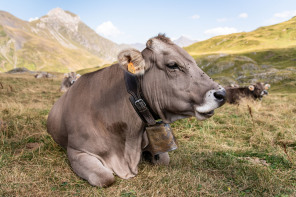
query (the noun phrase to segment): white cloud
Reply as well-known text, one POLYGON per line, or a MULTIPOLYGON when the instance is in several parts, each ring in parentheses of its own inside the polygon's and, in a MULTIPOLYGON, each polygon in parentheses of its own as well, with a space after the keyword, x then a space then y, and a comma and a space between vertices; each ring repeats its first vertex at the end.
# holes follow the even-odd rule
POLYGON ((31 18, 27 21, 31 22, 39 19, 39 17, 34 17, 36 18, 31 18))
POLYGON ((196 14, 190 17, 193 19, 199 19, 200 17, 200 16, 196 14))
POLYGON ((279 13, 275 13, 274 16, 274 17, 278 18, 282 18, 286 19, 291 18, 294 16, 296 16, 296 10, 291 10, 293 11, 284 11, 279 13))
POLYGON ((224 35, 234 33, 240 32, 235 28, 233 27, 216 27, 218 28, 214 28, 206 30, 204 33, 207 35, 215 36, 220 35, 224 35))
POLYGON ((238 17, 241 18, 248 18, 248 14, 246 13, 241 13, 241 15, 240 13, 238 17))
POLYGON ((229 19, 225 18, 219 18, 218 17, 217 22, 225 22, 229 19))
POLYGON ((106 21, 108 22, 104 22, 96 28, 96 31, 97 33, 107 37, 116 37, 122 34, 122 33, 118 28, 113 25, 111 21, 106 21))

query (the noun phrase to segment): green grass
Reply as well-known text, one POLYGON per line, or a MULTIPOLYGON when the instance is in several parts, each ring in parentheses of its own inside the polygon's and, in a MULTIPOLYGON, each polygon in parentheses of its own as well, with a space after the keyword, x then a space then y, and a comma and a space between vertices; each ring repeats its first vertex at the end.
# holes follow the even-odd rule
POLYGON ((188 53, 193 56, 200 67, 214 79, 218 81, 223 85, 228 85, 232 83, 243 85, 249 85, 250 83, 259 82, 271 83, 277 91, 288 92, 295 92, 296 64, 296 52, 295 48, 296 44, 296 17, 295 17, 287 21, 273 25, 259 28, 251 32, 245 32, 219 36, 203 41, 195 43, 192 45, 184 48, 188 53))
POLYGON ((0 106, 0 196, 296 196, 296 135, 295 131, 296 93, 282 93, 271 90, 269 95, 259 102, 250 101, 246 100, 238 106, 228 104, 216 110, 216 114, 211 119, 201 122, 193 118, 181 120, 172 124, 178 143, 178 149, 170 153, 171 161, 169 166, 153 166, 144 162, 139 163, 139 173, 135 178, 124 180, 116 177, 116 183, 108 188, 101 189, 92 186, 74 174, 69 165, 65 150, 58 146, 46 132, 46 121, 48 113, 54 103, 62 93, 58 91, 63 76, 58 74, 58 78, 37 80, 31 75, 16 75, 0 74, 0 81, 0 106), (252 117, 249 112, 248 105, 251 109, 252 117))
POLYGON ((210 39, 203 41, 195 43, 185 48, 191 55, 198 55, 214 53, 228 53, 232 54, 239 53, 257 51, 263 51, 269 49, 281 49, 295 47, 296 43, 296 19, 295 17, 287 21, 277 24, 269 26, 259 28, 251 32, 247 32, 237 33, 226 35, 214 37, 210 39))

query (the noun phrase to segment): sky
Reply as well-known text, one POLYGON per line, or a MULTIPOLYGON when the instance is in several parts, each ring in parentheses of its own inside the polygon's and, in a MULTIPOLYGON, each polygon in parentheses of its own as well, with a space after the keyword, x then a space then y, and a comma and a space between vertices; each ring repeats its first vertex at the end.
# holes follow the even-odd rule
POLYGON ((288 20, 296 15, 296 0, 148 0, 150 1, 139 0, 70 0, 0 0, 0 10, 6 11, 23 20, 29 21, 46 15, 50 10, 58 7, 78 15, 83 22, 94 30, 100 35, 109 39, 119 44, 124 43, 128 44, 135 43, 144 43, 150 38, 160 33, 164 33, 173 40, 183 36, 200 41, 219 35, 245 31, 246 32, 253 31, 259 27, 274 24, 288 20))

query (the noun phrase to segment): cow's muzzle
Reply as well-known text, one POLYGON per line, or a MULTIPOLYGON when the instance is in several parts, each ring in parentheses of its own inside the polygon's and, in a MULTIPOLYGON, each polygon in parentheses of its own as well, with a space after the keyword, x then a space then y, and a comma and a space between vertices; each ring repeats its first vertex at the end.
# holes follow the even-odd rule
POLYGON ((261 96, 268 95, 268 91, 266 90, 265 90, 261 92, 261 96))
POLYGON ((222 106, 226 101, 226 92, 224 88, 220 87, 219 90, 211 90, 206 93, 203 104, 200 105, 195 107, 195 114, 197 119, 202 120, 209 118, 214 115, 214 110, 217 108, 222 106))

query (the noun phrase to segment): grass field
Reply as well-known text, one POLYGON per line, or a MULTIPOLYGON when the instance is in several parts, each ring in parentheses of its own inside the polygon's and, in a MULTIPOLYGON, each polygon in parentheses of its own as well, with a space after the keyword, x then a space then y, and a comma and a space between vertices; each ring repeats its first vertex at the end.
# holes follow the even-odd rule
POLYGON ((59 75, 53 79, 36 79, 30 75, 16 75, 0 74, 0 196, 121 196, 125 197, 142 196, 273 196, 281 197, 296 196, 296 93, 286 93, 270 90, 270 94, 261 101, 255 102, 246 100, 238 106, 226 104, 217 110, 215 115, 211 119, 201 122, 197 121, 193 118, 179 121, 172 124, 179 145, 178 149, 170 153, 171 161, 169 167, 153 166, 147 163, 139 163, 139 174, 134 178, 127 180, 116 178, 116 183, 110 187, 102 189, 91 186, 72 172, 64 150, 58 146, 46 132, 46 121, 49 110, 61 94, 58 90, 63 76, 59 75))

